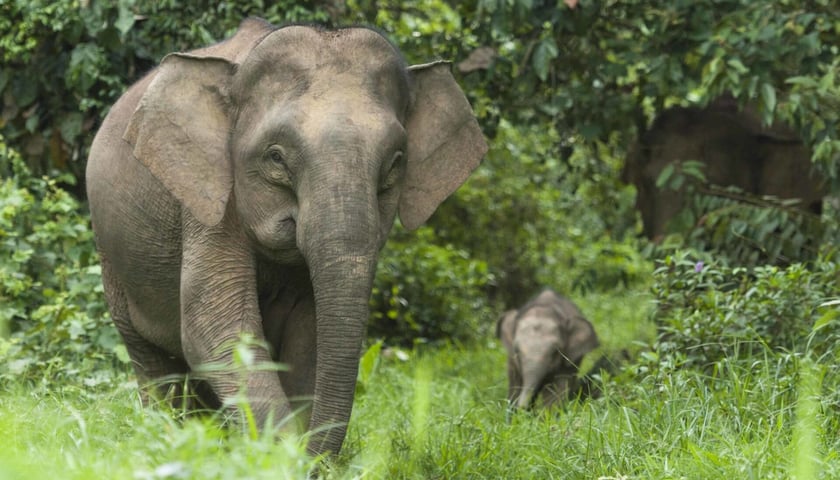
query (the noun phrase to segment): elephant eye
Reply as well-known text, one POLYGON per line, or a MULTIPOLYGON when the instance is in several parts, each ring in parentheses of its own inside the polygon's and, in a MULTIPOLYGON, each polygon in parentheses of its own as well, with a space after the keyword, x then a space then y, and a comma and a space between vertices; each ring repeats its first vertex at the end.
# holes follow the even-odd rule
POLYGON ((280 146, 275 144, 266 149, 264 156, 267 164, 265 170, 268 177, 276 183, 287 185, 291 185, 291 173, 286 162, 286 158, 284 150, 280 146))
POLYGON ((285 160, 284 155, 283 149, 277 145, 273 145, 269 147, 266 153, 267 159, 276 164, 280 165, 284 165, 285 160))
POLYGON ((401 150, 397 150, 388 162, 383 165, 379 192, 382 193, 394 187, 397 183, 401 170, 401 166, 403 162, 404 155, 401 150))

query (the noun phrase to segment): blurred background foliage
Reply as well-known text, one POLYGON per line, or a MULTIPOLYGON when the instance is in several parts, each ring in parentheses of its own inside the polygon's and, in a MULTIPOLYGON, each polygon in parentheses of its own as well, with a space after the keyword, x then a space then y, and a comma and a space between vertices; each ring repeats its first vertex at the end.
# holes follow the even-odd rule
POLYGON ((653 291, 657 306, 655 319, 659 332, 656 354, 667 358, 672 367, 689 365, 710 370, 726 359, 762 357, 767 351, 793 354, 806 352, 833 365, 837 363, 840 350, 837 346, 840 334, 840 311, 837 307, 840 272, 836 248, 826 251, 811 265, 795 264, 785 267, 767 265, 750 268, 734 266, 711 256, 683 250, 672 251, 657 261, 653 291))
POLYGON ((92 247, 93 237, 88 217, 79 201, 59 186, 59 181, 72 185, 75 181, 70 173, 52 177, 39 177, 31 174, 18 153, 10 147, 0 135, 0 163, 11 171, 11 175, 0 183, 0 378, 29 378, 43 381, 73 378, 81 371, 85 371, 85 383, 91 387, 112 375, 101 366, 127 361, 127 354, 107 314, 97 255, 92 247))
MULTIPOLYGON (((670 320, 662 320, 663 341, 682 346, 704 324, 673 325, 683 319, 704 319, 723 300, 740 310, 757 298, 743 289, 768 293, 779 285, 801 289, 763 301, 763 305, 826 301, 837 297, 836 196, 826 202, 819 238, 810 238, 799 225, 788 226, 777 205, 752 210, 726 207, 740 216, 696 226, 714 229, 710 237, 688 229, 655 245, 640 237, 640 223, 634 208, 635 189, 619 180, 627 151, 658 114, 674 106, 702 106, 727 93, 740 105, 754 105, 764 122, 784 121, 812 151, 814 164, 836 192, 840 181, 840 31, 836 0, 562 0, 356 0, 211 2, 199 0, 114 0, 0 0, 0 173, 3 177, 0 271, 0 374, 18 375, 31 365, 48 366, 67 338, 88 358, 126 359, 106 316, 84 203, 84 168, 88 147, 109 105, 169 51, 186 50, 217 41, 232 33, 244 16, 260 16, 276 24, 374 25, 400 47, 410 64, 448 59, 492 146, 484 164, 419 232, 405 233, 398 224, 381 260, 371 305, 371 334, 399 344, 444 339, 467 341, 487 336, 499 311, 521 304, 545 284, 570 295, 652 290, 670 320), (710 254, 727 280, 701 291, 672 271, 676 251, 688 259, 710 254), (745 250, 744 230, 759 228, 751 249, 785 249, 787 269, 765 266, 768 256, 745 250), (808 243, 808 256, 793 247, 808 243), (775 228, 760 230, 771 217, 775 228)), ((728 331, 727 318, 707 327, 728 331)))

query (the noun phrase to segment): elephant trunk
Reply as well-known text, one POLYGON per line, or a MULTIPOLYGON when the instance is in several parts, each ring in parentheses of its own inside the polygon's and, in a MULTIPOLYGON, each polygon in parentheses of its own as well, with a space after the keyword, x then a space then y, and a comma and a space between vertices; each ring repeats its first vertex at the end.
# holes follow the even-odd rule
MULTIPOLYGON (((369 314, 369 303, 379 246, 379 221, 375 190, 365 185, 358 185, 354 188, 319 187, 310 198, 315 199, 308 205, 302 205, 298 244, 306 259, 312 281, 316 315, 316 368, 313 404, 309 427, 312 434, 308 446, 309 453, 315 455, 327 452, 337 453, 341 448, 352 409, 360 354, 369 314)), ((319 185, 329 185, 328 181, 319 185)))
POLYGON ((532 404, 535 396, 535 392, 533 388, 523 388, 520 392, 518 396, 515 401, 516 408, 523 410, 527 410, 532 404))
POLYGON ((545 380, 549 373, 549 369, 545 361, 525 357, 522 361, 522 387, 515 401, 516 408, 525 409, 530 408, 545 382, 545 380))
POLYGON ((352 407, 358 369, 359 359, 369 313, 369 299, 376 255, 342 257, 325 268, 312 272, 317 320, 317 357, 314 401, 309 428, 314 433, 309 442, 309 453, 317 454, 329 451, 335 453, 339 451, 344 438, 352 407))

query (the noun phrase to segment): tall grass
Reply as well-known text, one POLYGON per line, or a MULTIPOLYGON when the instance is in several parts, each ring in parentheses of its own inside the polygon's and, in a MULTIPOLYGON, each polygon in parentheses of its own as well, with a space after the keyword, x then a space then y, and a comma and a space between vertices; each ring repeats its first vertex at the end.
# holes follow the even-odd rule
POLYGON ((304 478, 313 466, 313 461, 305 456, 302 443, 291 438, 277 443, 268 434, 253 440, 245 429, 239 430, 222 427, 219 419, 211 416, 182 418, 179 412, 162 408, 143 408, 133 387, 118 387, 113 392, 89 395, 82 392, 57 394, 44 390, 32 392, 17 389, 0 395, 0 431, 3 447, 0 451, 0 479, 74 479, 255 478, 304 478))
MULTIPOLYGON (((143 407, 126 373, 113 386, 93 391, 71 384, 31 387, 13 383, 0 396, 0 479, 221 479, 306 478, 316 473, 326 479, 412 479, 493 478, 598 479, 784 479, 839 478, 840 424, 837 419, 837 377, 796 355, 767 351, 766 357, 734 358, 719 363, 716 368, 703 370, 657 364, 655 353, 646 352, 635 365, 607 382, 602 399, 571 403, 551 411, 519 412, 506 421, 504 352, 493 338, 475 344, 422 348, 396 355, 395 351, 376 346, 366 361, 343 453, 321 465, 305 455, 304 439, 288 438, 278 441, 271 431, 254 437, 247 427, 223 426, 215 416, 186 416, 163 406, 143 407)), ((598 328, 607 353, 649 336, 645 297, 613 299, 591 296, 579 302, 598 328)))

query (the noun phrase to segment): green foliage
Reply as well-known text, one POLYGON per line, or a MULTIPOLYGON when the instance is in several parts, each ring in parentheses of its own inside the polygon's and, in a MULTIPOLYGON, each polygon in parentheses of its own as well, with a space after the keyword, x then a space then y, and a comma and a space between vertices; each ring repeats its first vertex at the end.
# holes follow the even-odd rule
POLYGON ((437 58, 452 60, 463 56, 462 52, 471 45, 469 32, 461 17, 449 2, 441 0, 422 0, 408 3, 395 0, 349 0, 342 19, 344 24, 367 24, 377 26, 398 45, 406 56, 409 63, 424 63, 437 58))
POLYGON ((318 462, 306 455, 304 442, 298 437, 280 437, 269 434, 253 438, 244 430, 225 428, 216 416, 194 416, 181 420, 177 413, 156 407, 146 408, 137 401, 135 385, 105 393, 91 394, 90 389, 72 388, 54 381, 64 388, 62 395, 55 393, 58 388, 25 390, 18 385, 0 395, 0 431, 10 433, 0 454, 0 478, 20 480, 55 479, 128 478, 140 480, 183 479, 240 479, 311 478, 318 462))
POLYGON ((686 206, 669 222, 668 229, 673 232, 664 238, 660 252, 680 246, 713 253, 733 264, 748 267, 768 264, 785 265, 799 261, 809 261, 815 258, 821 245, 833 245, 840 239, 840 225, 830 203, 826 205, 826 211, 821 217, 799 207, 800 200, 753 195, 734 186, 724 187, 706 184, 701 162, 690 161, 666 165, 657 180, 657 187, 682 191, 686 206))
MULTIPOLYGON (((801 75, 788 78, 785 83, 790 86, 790 102, 779 106, 780 117, 803 132, 804 138, 810 139, 814 149, 814 158, 828 177, 837 181, 840 175, 840 141, 837 133, 840 128, 840 77, 840 61, 837 60, 838 52, 835 45, 834 55, 835 59, 831 64, 825 63, 816 66, 817 72, 811 76, 801 75)), ((840 27, 836 22, 834 28, 836 34, 840 35, 840 27)))
POLYGON ((392 239, 381 254, 371 301, 371 317, 368 332, 371 337, 384 337, 392 342, 411 345, 412 341, 449 339, 459 341, 485 336, 492 325, 490 307, 484 290, 493 279, 484 261, 471 259, 468 253, 449 244, 441 245, 430 228, 423 227, 410 235, 398 227, 392 239))
POLYGON ((41 175, 53 167, 81 178, 84 169, 87 147, 92 139, 93 127, 101 113, 124 89, 127 76, 139 74, 148 67, 127 54, 126 41, 135 19, 131 1, 109 2, 94 2, 84 8, 74 1, 13 1, 0 2, 0 49, 4 68, 0 72, 0 91, 6 103, 0 124, 0 132, 24 154, 31 170, 41 175))
MULTIPOLYGON (((233 32, 243 19, 256 14, 278 23, 293 21, 328 21, 329 17, 325 11, 315 11, 314 2, 280 1, 268 6, 261 0, 242 3, 168 0, 151 2, 121 0, 112 2, 65 0, 5 0, 0 3, 0 49, 3 67, 0 71, 0 95, 4 103, 0 131, 13 146, 23 154, 30 169, 37 175, 47 173, 52 169, 69 172, 77 179, 82 178, 88 149, 98 124, 108 108, 130 84, 151 69, 166 53, 190 49, 216 42, 233 32)), ((71 183, 65 186, 81 194, 71 183)))
POLYGON ((811 265, 793 264, 787 267, 763 266, 753 268, 729 267, 722 261, 687 251, 677 251, 663 258, 656 269, 653 290, 657 303, 657 322, 659 333, 656 349, 658 354, 682 366, 712 367, 727 359, 744 358, 748 363, 767 355, 789 352, 800 355, 805 353, 835 363, 840 354, 836 347, 840 338, 840 310, 826 303, 837 298, 837 286, 840 281, 840 264, 833 252, 826 253, 811 265))
POLYGON ((483 164, 429 222, 439 236, 486 261, 496 281, 487 294, 508 308, 520 305, 544 285, 552 286, 561 292, 607 290, 641 281, 649 271, 649 266, 639 253, 636 241, 628 235, 632 226, 626 219, 632 218, 631 193, 617 181, 618 160, 608 157, 593 161, 607 149, 597 149, 564 157, 558 146, 559 136, 556 131, 535 126, 517 126, 503 119, 499 122, 496 138, 483 164))
POLYGON ((88 218, 77 200, 56 185, 60 179, 41 178, 31 175, 17 153, 8 147, 0 136, 0 166, 14 174, 0 183, 0 379, 5 380, 22 376, 36 382, 77 375, 84 369, 85 382, 92 386, 111 375, 116 351, 126 358, 116 332, 107 317, 98 264, 88 218), (107 366, 104 370, 93 368, 107 366))
POLYGON ((561 132, 576 132, 584 138, 607 140, 613 134, 627 135, 646 124, 661 110, 674 104, 705 103, 729 91, 745 105, 750 99, 759 102, 765 122, 769 123, 778 116, 799 130, 810 146, 824 145, 825 152, 814 155, 826 168, 836 174, 838 139, 838 49, 840 34, 833 1, 786 2, 733 0, 709 2, 682 1, 566 2, 522 0, 509 1, 481 0, 461 3, 460 11, 466 27, 480 44, 493 46, 499 54, 481 82, 500 111, 513 109, 520 118, 533 118, 534 114, 552 120, 561 132))
POLYGON ((357 379, 356 390, 356 395, 363 394, 369 387, 371 378, 380 361, 383 344, 383 340, 378 340, 368 347, 360 359, 357 379))
POLYGON ((694 216, 698 221, 685 231, 690 232, 685 242, 688 246, 718 253, 732 262, 746 266, 768 264, 786 265, 792 262, 809 260, 814 258, 820 245, 826 245, 838 238, 837 224, 827 217, 824 223, 820 217, 793 207, 794 200, 785 200, 767 197, 757 199, 745 194, 734 187, 724 188, 711 188, 691 198, 689 205, 682 213, 681 217, 694 216))
MULTIPOLYGON (((487 69, 464 78, 471 89, 485 93, 479 105, 486 131, 493 136, 499 111, 516 125, 552 125, 561 134, 557 144, 570 144, 578 154, 587 155, 596 163, 609 163, 610 158, 625 158, 629 146, 659 112, 675 105, 703 105, 724 94, 734 95, 740 106, 756 105, 765 124, 780 120, 793 127, 812 150, 818 169, 837 185, 840 165, 840 83, 837 76, 840 33, 832 1, 790 2, 753 1, 557 2, 522 0, 504 2, 491 0, 465 3, 460 7, 471 43, 492 47, 497 55, 487 69), (608 153, 593 154, 597 144, 608 153)), ((836 241, 836 224, 827 227, 808 215, 800 215, 783 202, 767 199, 749 199, 745 204, 742 195, 717 191, 694 197, 678 220, 681 234, 669 242, 707 250, 754 265, 766 262, 789 262, 812 257, 821 244, 836 241)), ((596 205, 610 205, 609 196, 594 198, 596 205)), ((598 177, 598 183, 610 185, 611 176, 598 177)), ((608 216, 601 217, 611 226, 621 225, 608 216)))

